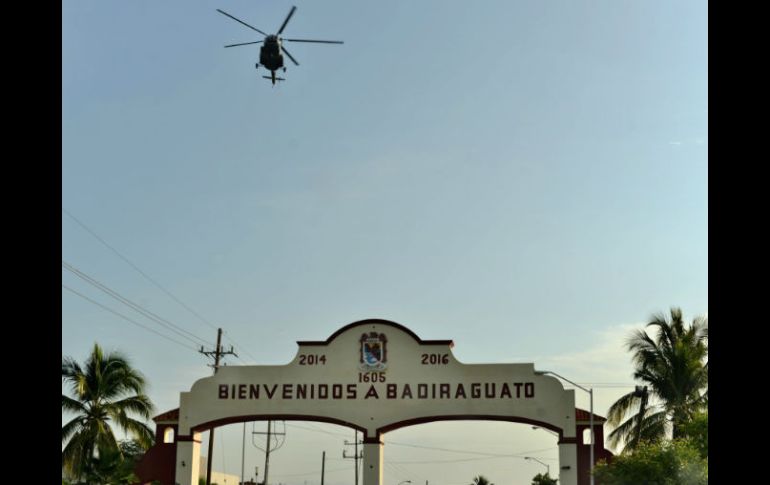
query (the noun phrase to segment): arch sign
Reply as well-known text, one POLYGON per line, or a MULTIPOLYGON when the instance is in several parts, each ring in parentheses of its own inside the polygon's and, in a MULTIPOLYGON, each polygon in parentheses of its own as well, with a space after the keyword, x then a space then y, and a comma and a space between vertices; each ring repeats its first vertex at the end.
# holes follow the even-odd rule
POLYGON ((550 429, 559 433, 560 485, 577 485, 576 431, 574 390, 566 390, 556 378, 539 374, 532 364, 463 364, 453 356, 451 340, 424 340, 402 325, 384 320, 363 320, 343 327, 324 341, 300 341, 298 353, 289 364, 274 366, 222 366, 215 375, 195 381, 190 392, 181 392, 177 443, 176 482, 182 485, 198 485, 201 432, 223 424, 259 420, 297 420, 329 422, 357 429, 364 433, 363 485, 381 485, 383 469, 382 438, 388 431, 415 424, 445 420, 496 420, 526 423, 550 429))

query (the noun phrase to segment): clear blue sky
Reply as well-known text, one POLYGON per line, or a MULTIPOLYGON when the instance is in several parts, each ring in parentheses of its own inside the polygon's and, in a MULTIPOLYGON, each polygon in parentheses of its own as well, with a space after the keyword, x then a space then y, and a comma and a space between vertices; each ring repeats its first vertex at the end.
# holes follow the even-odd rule
MULTIPOLYGON (((346 323, 373 316, 398 321, 426 339, 454 339, 456 355, 465 362, 533 362, 587 383, 631 383, 628 359, 621 347, 628 330, 675 304, 690 318, 708 312, 708 151, 707 6, 703 1, 324 1, 123 2, 82 0, 62 3, 62 206, 246 351, 229 363, 285 364, 296 352, 296 340, 324 339, 346 323), (299 8, 284 33, 288 37, 345 40, 345 45, 285 44, 301 65, 288 64, 287 82, 273 88, 255 68, 259 46, 224 49, 225 44, 258 40, 262 36, 215 12, 218 7, 267 32, 275 32, 293 4, 299 8)), ((63 289, 62 298, 62 353, 83 360, 93 342, 126 352, 151 383, 150 394, 160 412, 178 406, 178 393, 209 372, 202 355, 136 327, 63 289)), ((209 342, 216 332, 159 290, 63 213, 61 258, 122 294, 209 342)), ((496 483, 524 483, 542 468, 531 462, 494 460, 459 464, 398 465, 385 467, 387 483, 410 479, 469 484, 474 474, 485 473, 496 483)), ((438 424, 391 433, 394 441, 465 449, 481 424, 438 424)), ((536 456, 557 457, 555 442, 521 425, 510 425, 511 446, 487 438, 472 446, 474 451, 515 453, 540 440, 554 449, 536 456)), ((64 270, 66 285, 151 327, 165 331, 64 270)), ((225 432, 224 462, 215 454, 215 466, 240 475, 240 426, 225 432)), ((281 452, 297 473, 317 467, 316 451, 288 446, 281 452), (306 453, 314 455, 306 465, 295 461, 306 453)), ((415 460, 461 459, 464 455, 387 446, 386 461, 401 452, 415 460)), ((332 439, 326 453, 340 454, 342 438, 295 428, 291 446, 310 446, 311 436, 332 439)), ((596 396, 599 415, 625 388, 607 388, 596 396)), ((309 485, 318 477, 275 477, 283 483, 309 485)))

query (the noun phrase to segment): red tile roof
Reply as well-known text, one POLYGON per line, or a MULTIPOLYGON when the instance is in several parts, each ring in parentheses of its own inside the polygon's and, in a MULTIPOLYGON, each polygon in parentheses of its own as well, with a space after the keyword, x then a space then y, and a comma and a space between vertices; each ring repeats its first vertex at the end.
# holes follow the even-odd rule
MULTIPOLYGON (((575 408, 575 416, 576 422, 590 422, 590 412, 579 408, 575 408)), ((594 413, 594 423, 602 423, 606 421, 605 417, 598 415, 594 413)))
POLYGON ((179 421, 179 408, 175 408, 159 415, 154 417, 153 419, 156 423, 160 422, 171 421, 179 421))

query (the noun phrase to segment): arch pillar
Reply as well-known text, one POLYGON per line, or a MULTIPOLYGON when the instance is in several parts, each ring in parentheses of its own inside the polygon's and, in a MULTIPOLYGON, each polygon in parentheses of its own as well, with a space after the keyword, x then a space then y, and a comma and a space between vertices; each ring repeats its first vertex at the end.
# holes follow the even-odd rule
POLYGON ((197 485, 199 478, 201 433, 196 432, 189 436, 179 436, 177 440, 176 466, 176 485, 197 485))
POLYGON ((573 441, 567 442, 563 441, 558 443, 559 453, 559 485, 578 485, 577 454, 577 444, 573 441))
POLYGON ((365 440, 363 446, 363 485, 382 485, 383 479, 383 444, 380 437, 373 440, 365 440))

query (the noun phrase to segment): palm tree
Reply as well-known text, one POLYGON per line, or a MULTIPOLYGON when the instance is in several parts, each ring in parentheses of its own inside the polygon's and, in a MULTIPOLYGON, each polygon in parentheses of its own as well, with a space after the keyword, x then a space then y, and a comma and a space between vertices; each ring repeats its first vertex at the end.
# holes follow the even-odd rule
POLYGON ((473 483, 469 485, 495 485, 492 483, 490 483, 488 479, 482 475, 479 475, 473 479, 473 483))
POLYGON ((68 384, 74 398, 62 393, 62 411, 77 414, 74 418, 62 427, 62 443, 70 439, 62 452, 62 467, 72 478, 80 478, 85 475, 97 464, 99 458, 106 458, 116 452, 122 454, 112 430, 110 421, 134 438, 147 449, 153 442, 153 432, 146 424, 128 415, 132 413, 144 419, 149 419, 153 407, 148 397, 144 394, 145 382, 144 377, 130 365, 126 357, 116 351, 105 355, 97 343, 93 348, 83 367, 70 357, 62 358, 62 382, 68 384))
POLYGON ((669 431, 674 439, 682 436, 682 424, 688 422, 697 412, 708 408, 708 322, 706 317, 697 317, 687 328, 682 317, 681 308, 671 308, 669 321, 663 314, 655 315, 647 327, 653 327, 658 330, 653 339, 645 330, 636 330, 627 342, 635 367, 634 378, 646 384, 619 398, 608 410, 608 424, 616 428, 608 435, 610 445, 617 447, 621 441, 625 443, 625 449, 633 450, 643 441, 657 441, 667 436, 669 431))

